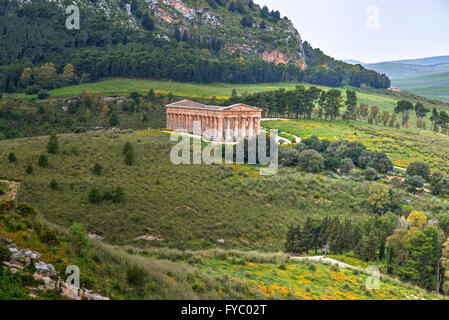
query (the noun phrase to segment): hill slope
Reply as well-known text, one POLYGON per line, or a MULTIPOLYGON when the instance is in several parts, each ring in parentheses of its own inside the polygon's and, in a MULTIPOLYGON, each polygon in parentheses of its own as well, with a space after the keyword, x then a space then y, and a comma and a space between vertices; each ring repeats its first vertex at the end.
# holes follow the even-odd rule
POLYGON ((378 88, 389 87, 389 81, 385 76, 334 60, 317 49, 304 45, 298 32, 287 18, 281 18, 280 14, 245 0, 232 1, 224 0, 158 0, 146 1, 140 0, 126 1, 110 0, 94 1, 80 0, 73 2, 80 6, 80 30, 67 30, 65 24, 67 16, 64 8, 73 1, 48 2, 37 0, 26 2, 14 0, 2 2, 0 6, 0 24, 3 28, 3 38, 0 46, 0 90, 10 92, 27 90, 34 93, 43 88, 47 89, 80 82, 97 81, 102 78, 119 76, 174 80, 186 82, 204 82, 251 83, 306 80, 318 84, 337 86, 344 84, 359 86, 363 84, 378 88), (54 64, 36 68, 50 62, 54 64))

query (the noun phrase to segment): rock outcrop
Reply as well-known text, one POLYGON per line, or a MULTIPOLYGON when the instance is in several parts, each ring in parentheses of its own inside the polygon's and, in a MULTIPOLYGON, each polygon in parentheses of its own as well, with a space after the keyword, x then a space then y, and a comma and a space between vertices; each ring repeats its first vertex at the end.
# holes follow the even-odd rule
MULTIPOLYGON (((40 281, 42 283, 36 288, 30 288, 30 296, 34 298, 39 298, 35 291, 42 291, 59 289, 62 296, 70 300, 109 300, 109 298, 97 294, 90 290, 83 288, 77 288, 68 284, 62 280, 55 268, 52 264, 47 264, 39 260, 41 256, 40 253, 28 249, 18 250, 12 243, 8 247, 10 251, 10 256, 8 261, 2 261, 2 267, 9 269, 11 273, 24 272, 28 272, 30 267, 34 266, 35 270, 33 277, 36 280, 40 281)), ((12 241, 7 238, 4 242, 10 243, 12 241)))

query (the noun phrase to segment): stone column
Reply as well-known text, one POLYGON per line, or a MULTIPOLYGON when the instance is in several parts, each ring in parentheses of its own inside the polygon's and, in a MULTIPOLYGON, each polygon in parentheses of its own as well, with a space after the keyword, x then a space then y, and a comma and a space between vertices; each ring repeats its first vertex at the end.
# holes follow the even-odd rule
POLYGON ((261 118, 260 117, 256 117, 255 120, 255 129, 256 127, 255 131, 256 135, 259 135, 260 133, 260 122, 261 118))
POLYGON ((225 135, 226 141, 231 141, 231 125, 230 118, 227 117, 225 118, 226 122, 226 126, 225 135))
POLYGON ((223 139, 223 118, 219 117, 221 118, 218 118, 218 128, 217 128, 219 136, 219 141, 222 141, 223 139))
POLYGON ((233 127, 233 137, 237 139, 239 135, 239 118, 235 117, 233 119, 234 122, 233 127))
POLYGON ((245 138, 246 132, 246 118, 240 118, 240 134, 243 140, 245 138))
POLYGON ((254 135, 254 124, 255 118, 253 117, 249 117, 248 120, 248 137, 253 137, 254 135))

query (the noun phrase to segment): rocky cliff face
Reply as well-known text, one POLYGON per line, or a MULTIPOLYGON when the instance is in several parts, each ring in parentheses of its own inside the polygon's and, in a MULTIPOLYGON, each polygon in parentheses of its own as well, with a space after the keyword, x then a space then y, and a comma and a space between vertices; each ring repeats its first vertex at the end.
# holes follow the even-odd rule
POLYGON ((234 0, 234 3, 241 2, 244 8, 243 12, 229 10, 230 2, 223 0, 225 5, 212 8, 209 1, 199 0, 99 0, 95 3, 87 0, 77 0, 84 4, 102 11, 112 20, 125 27, 136 29, 142 28, 140 20, 133 11, 130 2, 134 5, 138 4, 139 11, 150 15, 156 23, 156 30, 154 31, 159 38, 167 40, 172 38, 176 28, 197 39, 218 39, 223 42, 221 53, 237 57, 241 56, 247 58, 258 56, 268 62, 272 62, 276 64, 287 64, 292 63, 304 69, 306 69, 305 56, 300 35, 293 25, 291 21, 285 18, 275 20, 260 16, 261 8, 257 5, 251 8, 248 7, 248 0, 234 0), (246 16, 252 20, 252 27, 243 27, 240 22, 246 16))

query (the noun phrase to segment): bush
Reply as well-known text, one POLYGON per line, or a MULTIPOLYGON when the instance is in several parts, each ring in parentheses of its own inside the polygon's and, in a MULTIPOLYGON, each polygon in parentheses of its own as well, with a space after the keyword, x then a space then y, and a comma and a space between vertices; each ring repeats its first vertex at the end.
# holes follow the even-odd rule
POLYGON ((103 168, 99 163, 95 163, 94 168, 93 166, 92 172, 96 175, 101 175, 103 170, 103 168))
POLYGON ((41 100, 47 99, 50 95, 48 91, 43 89, 41 91, 40 89, 38 93, 37 94, 37 98, 41 100))
POLYGON ((48 160, 48 156, 44 155, 46 154, 42 154, 39 156, 38 165, 43 168, 44 168, 48 167, 49 163, 48 160))
POLYGON ((279 149, 279 162, 284 165, 289 166, 297 166, 298 164, 299 156, 299 152, 296 150, 291 148, 285 147, 279 149))
POLYGON ((133 147, 131 143, 130 142, 126 142, 124 146, 123 145, 123 149, 122 154, 125 155, 127 154, 125 153, 132 152, 133 152, 133 147))
POLYGON ((4 195, 5 193, 1 188, 0 191, 0 196, 4 195))
POLYGON ((370 186, 369 191, 369 196, 368 201, 374 212, 382 214, 386 212, 391 203, 391 194, 390 189, 386 186, 382 184, 375 184, 370 186))
POLYGON ((34 170, 32 165, 30 163, 26 168, 26 173, 28 174, 32 174, 34 170))
POLYGON ((408 166, 407 171, 407 175, 411 177, 416 176, 421 176, 424 180, 429 181, 430 177, 430 165, 424 162, 416 161, 418 162, 413 162, 408 166))
POLYGON ((16 157, 15 153, 11 152, 12 153, 9 153, 8 157, 8 161, 11 163, 15 163, 17 161, 17 157, 16 157))
POLYGON ((141 267, 136 265, 133 265, 128 268, 126 272, 126 280, 128 284, 139 292, 140 292, 145 288, 147 280, 148 280, 148 275, 145 270, 141 267))
POLYGON ((0 246, 0 262, 7 261, 9 260, 10 255, 10 251, 8 247, 1 245, 0 246))
POLYGON ((59 243, 58 237, 57 237, 56 233, 46 228, 46 229, 42 231, 39 235, 39 238, 41 242, 51 245, 55 245, 59 243))
POLYGON ((87 254, 89 250, 89 245, 90 247, 89 241, 87 237, 87 232, 85 228, 82 224, 78 223, 74 223, 68 228, 70 241, 72 245, 73 246, 71 246, 76 254, 81 257, 85 257, 87 254))
POLYGON ((324 160, 323 158, 317 151, 313 150, 307 150, 300 153, 298 158, 298 162, 299 166, 302 170, 310 172, 317 173, 323 170, 324 168, 324 160))
POLYGON ((52 179, 50 183, 50 188, 53 190, 57 190, 58 188, 58 182, 54 179, 52 179))
POLYGON ((379 177, 378 172, 373 168, 369 168, 365 170, 364 173, 363 172, 365 178, 370 181, 374 181, 378 179, 379 177))
POLYGON ((308 148, 306 149, 311 149, 316 151, 320 151, 322 146, 321 142, 317 136, 314 135, 307 139, 305 139, 301 142, 308 148))
POLYGON ((425 184, 425 181, 423 177, 421 176, 411 176, 413 177, 408 177, 408 180, 407 178, 406 183, 410 186, 414 188, 423 188, 425 184))
POLYGON ((31 218, 37 216, 37 212, 31 205, 27 204, 19 204, 16 209, 16 211, 20 216, 25 217, 31 218))
POLYGON ((96 187, 93 187, 90 191, 88 197, 89 201, 93 204, 97 204, 100 203, 103 199, 103 197, 99 191, 96 187))
POLYGON ((355 167, 353 161, 349 158, 345 158, 341 160, 340 164, 340 168, 342 171, 342 172, 347 174, 348 173, 352 171, 355 167))

